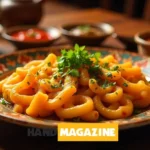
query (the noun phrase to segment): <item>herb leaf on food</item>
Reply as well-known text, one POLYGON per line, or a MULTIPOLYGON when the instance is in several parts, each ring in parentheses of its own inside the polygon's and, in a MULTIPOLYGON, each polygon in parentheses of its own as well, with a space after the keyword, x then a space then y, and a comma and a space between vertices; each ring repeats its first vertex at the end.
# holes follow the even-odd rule
POLYGON ((4 98, 0 98, 0 103, 4 105, 7 105, 8 103, 4 98))
POLYGON ((85 50, 85 46, 81 46, 81 47, 77 44, 75 44, 74 48, 67 51, 68 50, 63 50, 61 51, 61 55, 58 59, 58 70, 61 74, 66 75, 71 75, 75 77, 79 77, 80 76, 79 71, 78 69, 86 67, 88 67, 89 71, 89 73, 95 74, 99 69, 100 68, 98 64, 99 57, 101 56, 101 53, 98 52, 93 54, 89 54, 87 50, 85 50), (96 62, 94 64, 91 58, 95 58, 96 62))

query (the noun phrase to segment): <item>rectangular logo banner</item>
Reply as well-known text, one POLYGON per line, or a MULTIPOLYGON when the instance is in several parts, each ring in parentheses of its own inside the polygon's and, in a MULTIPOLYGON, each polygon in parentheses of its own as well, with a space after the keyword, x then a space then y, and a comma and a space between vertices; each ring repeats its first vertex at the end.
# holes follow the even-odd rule
POLYGON ((58 124, 58 141, 118 141, 118 124, 110 123, 62 123, 58 124))

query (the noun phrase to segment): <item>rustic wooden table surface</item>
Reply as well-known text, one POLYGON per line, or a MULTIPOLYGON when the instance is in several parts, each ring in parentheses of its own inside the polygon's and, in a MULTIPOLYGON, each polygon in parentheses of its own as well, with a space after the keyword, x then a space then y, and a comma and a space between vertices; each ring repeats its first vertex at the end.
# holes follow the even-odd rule
MULTIPOLYGON (((20 149, 24 150, 33 149, 52 149, 57 150, 61 149, 68 150, 82 149, 82 146, 86 147, 86 149, 109 149, 132 150, 132 149, 139 150, 150 150, 150 126, 141 127, 139 128, 122 131, 120 131, 119 136, 119 142, 104 142, 106 143, 101 142, 91 143, 93 142, 83 143, 74 143, 70 142, 62 143, 56 143, 58 137, 29 137, 27 133, 29 128, 27 128, 4 122, 0 122, 0 150, 3 149, 5 150, 10 149, 10 150, 15 149, 20 149)), ((75 10, 59 14, 52 14, 46 13, 43 18, 39 25, 43 27, 55 26, 59 26, 67 23, 82 22, 93 23, 106 22, 111 24, 115 27, 116 33, 120 36, 127 38, 133 38, 134 34, 137 32, 145 30, 150 29, 150 23, 142 20, 131 19, 116 13, 100 9, 89 9, 87 10, 75 10)), ((110 36, 101 46, 110 47, 120 49, 125 49, 126 45, 115 39, 110 36)), ((0 39, 0 49, 1 53, 11 53, 17 49, 14 46, 6 41, 0 39)), ((64 45, 70 42, 64 38, 62 38, 52 45, 64 45)), ((128 49, 129 51, 134 49, 128 49)))

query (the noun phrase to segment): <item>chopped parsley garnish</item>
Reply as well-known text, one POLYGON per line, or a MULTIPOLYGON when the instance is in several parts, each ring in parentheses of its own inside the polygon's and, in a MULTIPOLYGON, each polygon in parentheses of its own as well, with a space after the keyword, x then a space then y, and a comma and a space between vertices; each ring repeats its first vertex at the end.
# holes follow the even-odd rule
POLYGON ((53 88, 54 89, 59 88, 63 88, 62 81, 61 79, 58 83, 54 84, 52 84, 51 83, 48 79, 49 84, 50 84, 52 85, 50 85, 52 89, 53 88))
POLYGON ((109 83, 106 79, 105 81, 102 85, 103 90, 104 89, 109 86, 109 83))
POLYGON ((111 72, 107 72, 107 77, 113 78, 112 77, 112 73, 111 72))
POLYGON ((48 83, 51 84, 50 80, 47 80, 48 83))
POLYGON ((92 78, 90 81, 91 84, 94 84, 95 82, 92 78))
POLYGON ((58 75, 54 74, 53 78, 56 79, 58 78, 58 75))
POLYGON ((7 103, 5 99, 3 98, 1 98, 0 101, 1 104, 6 105, 7 105, 7 103))
POLYGON ((97 64, 93 65, 95 66, 90 66, 88 70, 89 73, 91 77, 97 78, 99 75, 102 75, 102 72, 99 65, 97 64))
POLYGON ((127 83, 123 83, 124 88, 125 87, 128 87, 128 84, 127 83))
POLYGON ((101 53, 97 52, 95 53, 90 55, 91 58, 95 58, 98 63, 100 56, 101 58, 101 53))
POLYGON ((68 74, 74 77, 79 77, 79 71, 77 69, 73 69, 69 71, 68 74))
POLYGON ((36 73, 37 77, 39 75, 39 71, 37 71, 36 73))
POLYGON ((55 89, 60 87, 60 85, 56 85, 58 84, 54 85, 51 85, 51 88, 55 89))
POLYGON ((113 69, 113 71, 118 71, 119 67, 120 66, 114 66, 113 69))
POLYGON ((116 84, 116 82, 109 82, 110 87, 111 86, 115 86, 116 84))
POLYGON ((80 46, 77 44, 76 43, 74 49, 67 50, 63 50, 61 51, 61 55, 62 56, 58 57, 58 70, 61 75, 62 73, 62 76, 68 75, 68 74, 75 77, 79 77, 80 75, 78 69, 80 68, 87 67, 91 67, 87 70, 89 70, 89 73, 95 74, 97 72, 98 74, 100 70, 98 64, 98 60, 101 55, 102 54, 98 52, 93 54, 89 54, 87 50, 85 50, 85 46, 78 47, 80 46), (94 63, 91 58, 95 58, 96 62, 94 63))
POLYGON ((107 80, 106 79, 102 85, 102 88, 106 89, 104 88, 111 86, 115 86, 116 84, 116 82, 111 82, 107 80))
MULTIPOLYGON (((0 98, 0 103, 3 105, 9 105, 11 104, 4 99, 5 98, 0 98)), ((8 99, 8 94, 7 97, 8 99)))
POLYGON ((109 63, 107 62, 103 64, 103 68, 108 69, 109 67, 109 63))
POLYGON ((48 62, 47 65, 50 66, 51 66, 51 62, 48 62))

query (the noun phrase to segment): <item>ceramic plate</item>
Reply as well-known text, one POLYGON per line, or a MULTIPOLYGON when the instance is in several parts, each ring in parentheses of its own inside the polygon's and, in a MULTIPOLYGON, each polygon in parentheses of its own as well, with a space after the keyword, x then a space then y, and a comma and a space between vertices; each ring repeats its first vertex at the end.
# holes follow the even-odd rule
MULTIPOLYGON (((51 52, 55 53, 56 54, 60 54, 60 50, 65 47, 53 47, 49 48, 43 48, 31 49, 17 52, 12 54, 0 56, 0 77, 1 79, 10 72, 14 70, 15 68, 23 65, 34 59, 43 59, 51 52)), ((23 114, 14 113, 11 108, 11 106, 7 106, 0 104, 0 119, 6 121, 17 124, 25 126, 36 127, 42 128, 57 127, 57 123, 63 122, 52 118, 44 118, 46 119, 40 118, 33 118, 23 114)), ((136 54, 135 53, 123 52, 116 50, 112 50, 101 48, 88 48, 88 50, 92 53, 96 51, 101 51, 102 56, 104 56, 110 54, 114 55, 120 62, 131 60, 142 68, 143 73, 146 75, 148 80, 149 80, 150 74, 150 59, 148 58, 143 57, 136 54)), ((119 124, 119 129, 124 129, 136 127, 145 125, 150 124, 150 107, 148 108, 143 110, 137 114, 125 119, 112 120, 106 121, 108 120, 100 120, 100 122, 110 122, 108 123, 114 122, 119 124)), ((68 48, 70 47, 66 47, 64 48, 68 48)))

